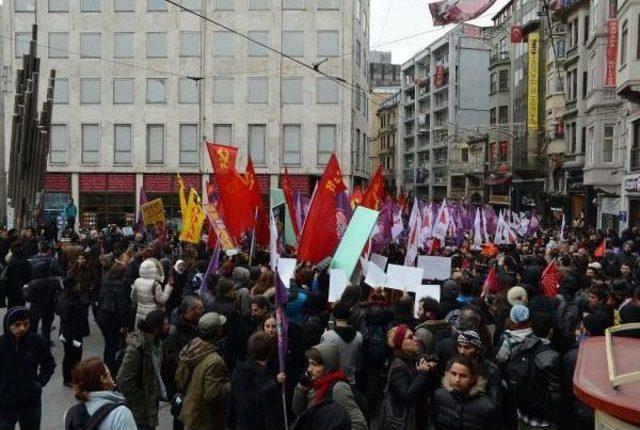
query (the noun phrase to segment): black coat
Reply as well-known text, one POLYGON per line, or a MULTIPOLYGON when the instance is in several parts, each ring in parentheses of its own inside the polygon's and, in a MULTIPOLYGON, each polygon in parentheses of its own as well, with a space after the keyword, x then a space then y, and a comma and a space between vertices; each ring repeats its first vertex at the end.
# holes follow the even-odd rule
POLYGON ((232 392, 230 400, 229 428, 237 430, 275 430, 284 428, 284 417, 280 389, 268 368, 261 366, 253 360, 249 359, 244 362, 238 364, 234 370, 231 379, 232 392))
POLYGON ((88 308, 79 292, 73 292, 68 294, 64 291, 58 294, 56 310, 60 317, 60 334, 65 338, 68 343, 74 340, 80 341, 84 337, 89 335, 88 308))
POLYGON ((50 276, 48 277, 34 279, 29 282, 24 290, 25 299, 31 303, 31 308, 32 312, 41 312, 39 313, 53 312, 55 305, 55 297, 61 288, 60 280, 56 277, 50 276))
POLYGON ((418 371, 416 368, 416 360, 396 357, 391 364, 388 377, 388 391, 391 398, 393 410, 399 413, 403 407, 415 411, 415 414, 409 414, 415 419, 415 423, 407 423, 407 428, 416 428, 421 423, 426 422, 427 416, 426 406, 428 397, 434 386, 434 374, 426 371, 418 371))
POLYGON ((23 408, 33 407, 40 400, 42 389, 48 382, 54 371, 56 364, 50 350, 49 342, 38 334, 29 331, 18 343, 10 332, 5 317, 4 326, 5 335, 0 336, 0 419, 8 415, 12 415, 23 408))
POLYGON ((162 368, 162 377, 167 390, 167 395, 170 399, 176 392, 175 376, 179 363, 179 355, 182 349, 195 338, 199 336, 198 326, 190 324, 181 316, 179 316, 177 323, 171 326, 169 334, 163 345, 163 360, 161 364, 162 368))
POLYGON ((6 291, 7 300, 11 303, 24 304, 24 299, 22 293, 22 287, 31 280, 31 264, 24 258, 14 255, 13 255, 8 264, 6 291))
POLYGON ((128 322, 130 307, 130 292, 124 287, 123 282, 119 279, 104 279, 98 295, 98 308, 97 321, 102 327, 124 328, 128 327, 128 322))
POLYGON ((578 430, 594 429, 594 410, 590 407, 579 400, 573 392, 573 378, 576 365, 579 345, 575 344, 573 348, 567 352, 563 358, 563 385, 565 397, 567 401, 565 409, 563 407, 565 424, 571 425, 571 428, 578 430))
POLYGON ((495 406, 491 400, 484 393, 482 385, 482 379, 478 381, 469 394, 463 395, 453 390, 444 378, 443 387, 437 389, 432 400, 431 417, 431 421, 435 430, 491 430, 499 428, 495 406))

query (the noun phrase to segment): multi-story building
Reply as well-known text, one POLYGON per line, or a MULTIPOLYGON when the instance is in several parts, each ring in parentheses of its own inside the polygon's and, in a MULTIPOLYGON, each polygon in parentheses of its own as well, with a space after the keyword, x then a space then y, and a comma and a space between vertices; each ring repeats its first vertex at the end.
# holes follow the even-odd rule
POLYGON ((396 183, 397 159, 397 142, 399 133, 398 124, 398 111, 400 96, 400 90, 383 101, 376 113, 379 119, 380 125, 380 130, 376 144, 378 153, 378 158, 379 162, 382 166, 385 185, 386 190, 396 196, 402 183, 396 183))
MULTIPOLYGON (((54 216, 71 196, 79 207, 80 224, 84 227, 131 223, 134 219, 142 187, 149 198, 162 197, 169 218, 179 218, 175 174, 180 171, 185 181, 201 191, 212 170, 202 141, 206 139, 239 147, 238 170, 243 170, 249 156, 253 159, 262 192, 279 185, 279 176, 287 166, 297 190, 309 193, 332 153, 336 154, 347 182, 351 184, 369 176, 368 137, 368 0, 183 0, 181 4, 234 29, 260 43, 243 38, 162 0, 46 0, 14 0, 4 3, 3 25, 13 36, 4 39, 4 65, 9 67, 9 77, 14 77, 28 44, 32 24, 38 22, 38 50, 41 71, 57 70, 50 155, 43 199, 46 213, 54 216), (319 69, 323 74, 297 64, 270 50, 264 44, 319 69)), ((3 94, 7 108, 3 120, 6 129, 11 122, 13 94, 3 94)))
POLYGON ((467 194, 466 170, 463 153, 467 146, 467 137, 475 134, 478 126, 489 124, 488 74, 477 72, 488 67, 490 50, 484 38, 484 29, 466 24, 460 24, 428 46, 402 65, 402 87, 398 121, 400 129, 398 183, 404 183, 420 197, 439 199, 452 195, 452 189, 460 196, 467 194))
POLYGON ((379 152, 381 148, 380 141, 382 130, 382 125, 380 116, 377 113, 378 109, 389 96, 389 94, 384 92, 378 92, 374 91, 369 94, 367 101, 369 105, 368 109, 371 114, 369 117, 369 130, 368 128, 369 141, 366 150, 369 157, 369 169, 373 174, 382 162, 379 152))
POLYGON ((372 91, 377 92, 395 93, 400 87, 400 64, 392 64, 391 59, 391 52, 381 51, 371 51, 370 55, 369 70, 369 74, 372 91))

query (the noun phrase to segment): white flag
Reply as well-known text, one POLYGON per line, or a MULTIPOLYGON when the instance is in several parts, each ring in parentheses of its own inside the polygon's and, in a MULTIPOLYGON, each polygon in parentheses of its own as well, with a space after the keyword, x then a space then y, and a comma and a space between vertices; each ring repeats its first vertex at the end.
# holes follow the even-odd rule
POLYGON ((481 223, 480 212, 481 210, 479 206, 476 211, 474 222, 474 246, 476 249, 480 249, 482 245, 482 240, 481 223))
POLYGON ((409 220, 407 242, 407 247, 404 265, 407 266, 414 266, 416 258, 418 254, 418 249, 422 224, 419 208, 418 200, 414 197, 414 205, 409 220))
POLYGON ((565 215, 563 212, 562 219, 561 228, 560 232, 560 236, 559 240, 562 241, 564 241, 564 237, 565 221, 565 215))
POLYGON ((442 203, 438 212, 433 228, 432 233, 432 237, 438 238, 440 241, 444 242, 448 229, 450 220, 449 213, 447 208, 446 199, 443 199, 442 203))

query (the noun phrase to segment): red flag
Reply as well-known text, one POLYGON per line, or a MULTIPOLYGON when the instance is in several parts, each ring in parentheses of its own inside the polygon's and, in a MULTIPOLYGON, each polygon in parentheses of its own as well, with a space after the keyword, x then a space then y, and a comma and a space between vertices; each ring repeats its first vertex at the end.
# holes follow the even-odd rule
POLYGON ((352 209, 353 210, 354 210, 362 203, 363 197, 360 186, 356 186, 349 197, 350 205, 352 209))
POLYGON ((379 165, 378 168, 373 176, 369 185, 363 197, 362 202, 362 206, 371 209, 375 210, 379 210, 382 204, 382 200, 384 193, 384 182, 382 174, 382 165, 379 165))
POLYGON ((596 248, 594 252, 594 256, 599 258, 603 257, 604 254, 606 250, 606 240, 603 239, 603 240, 600 245, 596 248))
POLYGON ((481 296, 484 297, 489 294, 493 294, 497 293, 498 287, 498 280, 496 267, 495 266, 490 269, 484 282, 482 287, 482 291, 481 296))
POLYGON ((290 181, 288 170, 285 166, 285 171, 282 180, 282 188, 289 213, 291 222, 293 227, 294 233, 298 241, 300 236, 299 225, 298 227, 297 220, 296 207, 294 203, 292 187, 290 181))
POLYGON ((336 227, 336 220, 335 213, 336 209, 335 200, 336 193, 346 189, 336 156, 332 155, 321 178, 314 197, 311 203, 301 235, 297 256, 299 261, 307 261, 315 263, 333 254, 338 242, 336 227))
POLYGON ((207 147, 217 183, 220 191, 220 198, 218 205, 223 207, 224 217, 225 224, 234 238, 240 239, 242 234, 252 228, 255 223, 251 194, 245 182, 237 171, 235 166, 238 149, 234 147, 216 144, 210 142, 206 142, 207 147))
POLYGON ((512 25, 510 30, 511 42, 512 43, 522 43, 523 28, 519 25, 512 25))
POLYGON ((269 223, 258 184, 257 179, 251 158, 249 157, 245 171, 244 180, 249 190, 252 207, 252 212, 255 216, 256 224, 255 229, 256 243, 268 247, 270 239, 269 228, 269 223))
POLYGON ((218 241, 217 235, 213 226, 209 225, 208 230, 208 234, 207 249, 214 249, 218 241))
POLYGON ((553 297, 557 295, 558 285, 558 272, 555 263, 555 259, 553 259, 545 269, 542 274, 540 283, 541 285, 541 291, 545 296, 549 297, 553 297))

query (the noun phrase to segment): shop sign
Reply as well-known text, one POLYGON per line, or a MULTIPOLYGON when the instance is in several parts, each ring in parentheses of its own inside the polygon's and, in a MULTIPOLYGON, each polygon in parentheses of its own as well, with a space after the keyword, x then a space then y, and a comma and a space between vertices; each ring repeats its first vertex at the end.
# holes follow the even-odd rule
POLYGON ((309 194, 309 176, 303 175, 289 175, 290 182, 293 193, 299 193, 306 196, 309 194))
POLYGON ((640 177, 633 177, 635 178, 631 178, 625 179, 624 189, 628 192, 640 192, 640 177))
POLYGON ((46 172, 44 179, 44 190, 47 192, 70 192, 71 188, 71 179, 70 174, 66 173, 60 173, 46 172))
POLYGON ((135 192, 135 174, 107 174, 107 183, 109 191, 128 192, 135 192))
POLYGON ((81 192, 102 192, 107 191, 107 174, 79 174, 79 188, 81 192))
POLYGON ((618 51, 617 45, 618 35, 618 24, 617 19, 614 18, 607 21, 607 40, 606 59, 606 63, 605 86, 616 87, 617 50, 618 51))
POLYGON ((106 192, 110 191, 115 192, 135 192, 135 174, 80 174, 79 179, 79 187, 81 192, 106 192))
MULTIPOLYGON (((179 185, 176 174, 145 174, 143 180, 143 187, 145 192, 158 193, 178 193, 179 185)), ((200 192, 202 185, 201 181, 202 181, 201 175, 197 174, 181 174, 181 177, 187 188, 193 188, 200 192)))
POLYGON ((491 195, 489 202, 493 204, 502 204, 506 205, 510 204, 510 197, 507 195, 491 195))
POLYGON ((539 89, 538 85, 539 75, 539 33, 533 32, 528 35, 528 95, 527 106, 528 116, 527 125, 529 129, 534 130, 539 127, 538 109, 539 109, 538 93, 539 89))

